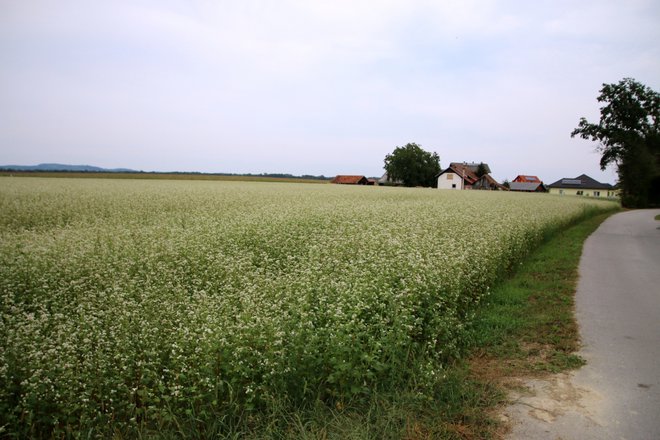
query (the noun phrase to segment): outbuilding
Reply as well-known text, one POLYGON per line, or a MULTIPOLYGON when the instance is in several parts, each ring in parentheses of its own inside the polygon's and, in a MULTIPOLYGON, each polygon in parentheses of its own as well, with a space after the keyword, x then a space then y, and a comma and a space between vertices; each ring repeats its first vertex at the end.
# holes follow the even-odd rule
POLYGON ((363 185, 368 185, 369 183, 368 179, 362 175, 338 175, 332 179, 331 179, 330 183, 340 184, 363 185))
POLYGON ((543 183, 537 176, 529 175, 518 175, 513 181, 509 183, 509 188, 511 191, 524 192, 548 192, 547 187, 543 183))

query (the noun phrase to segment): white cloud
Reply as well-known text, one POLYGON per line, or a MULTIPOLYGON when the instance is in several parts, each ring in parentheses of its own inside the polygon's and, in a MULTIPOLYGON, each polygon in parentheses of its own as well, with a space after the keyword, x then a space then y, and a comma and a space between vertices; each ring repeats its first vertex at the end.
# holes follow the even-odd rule
POLYGON ((310 173, 359 172, 378 175, 384 155, 396 146, 413 140, 439 152, 444 161, 488 158, 492 168, 511 178, 515 168, 533 174, 536 167, 560 178, 571 176, 573 168, 598 166, 589 144, 568 138, 579 117, 598 118, 597 92, 601 84, 632 76, 658 90, 660 74, 658 7, 651 1, 569 2, 388 0, 284 1, 129 1, 105 2, 27 0, 0 5, 0 84, 4 98, 0 104, 0 145, 17 145, 11 152, 0 150, 0 162, 38 156, 39 150, 83 157, 85 162, 152 169, 172 169, 179 165, 206 171, 267 171, 270 165, 284 172, 310 173))

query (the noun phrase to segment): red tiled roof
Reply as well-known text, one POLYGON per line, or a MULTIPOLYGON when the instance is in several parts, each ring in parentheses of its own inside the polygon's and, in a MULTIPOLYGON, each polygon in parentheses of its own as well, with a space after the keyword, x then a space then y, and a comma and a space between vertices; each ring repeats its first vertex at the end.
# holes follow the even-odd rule
POLYGON ((518 175, 514 180, 513 178, 513 182, 530 183, 541 183, 541 181, 537 176, 527 175, 518 175))
POLYGON ((367 178, 362 175, 338 175, 330 181, 331 183, 342 184, 367 184, 367 178))
POLYGON ((466 165, 455 163, 451 163, 450 167, 455 173, 464 178, 464 179, 469 185, 475 182, 479 179, 477 175, 466 165))

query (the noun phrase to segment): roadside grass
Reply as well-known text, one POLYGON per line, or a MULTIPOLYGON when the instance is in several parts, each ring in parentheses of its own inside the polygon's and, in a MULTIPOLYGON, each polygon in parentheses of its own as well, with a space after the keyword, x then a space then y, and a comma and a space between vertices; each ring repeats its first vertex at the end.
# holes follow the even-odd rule
POLYGON ((214 429, 199 432, 193 421, 181 423, 181 429, 177 434, 170 431, 155 433, 154 438, 200 438, 303 439, 315 440, 322 439, 353 439, 357 440, 378 439, 487 439, 498 427, 490 412, 503 401, 504 393, 492 384, 474 377, 466 363, 457 363, 448 370, 445 378, 437 388, 434 396, 422 396, 413 384, 397 393, 377 393, 362 401, 337 403, 331 406, 318 400, 308 408, 298 408, 284 405, 267 414, 261 413, 252 418, 244 418, 237 425, 231 426, 220 424, 214 429))
POLYGON ((508 427, 497 416, 506 401, 507 389, 517 385, 516 379, 540 376, 580 367, 585 361, 575 354, 579 344, 578 330, 574 317, 574 295, 578 274, 578 266, 584 241, 612 212, 589 218, 551 236, 516 268, 511 276, 495 288, 489 297, 480 307, 472 327, 465 357, 448 366, 432 397, 419 394, 414 383, 396 393, 374 394, 365 401, 337 403, 333 406, 318 402, 311 408, 284 407, 264 416, 252 426, 242 425, 233 428, 235 438, 364 439, 487 439, 502 438, 508 427))
MULTIPOLYGON (((473 347, 471 354, 465 362, 474 381, 490 384, 503 393, 519 378, 535 377, 578 368, 586 362, 575 353, 579 347, 579 336, 577 324, 574 317, 574 297, 578 276, 578 267, 584 241, 615 211, 594 216, 555 234, 525 259, 510 279, 497 286, 478 312, 472 329, 473 347)), ((490 432, 488 438, 507 428, 501 426, 490 432)))
POLYGON ((583 363, 572 353, 577 349, 578 339, 577 326, 573 316, 574 294, 578 275, 577 268, 584 240, 612 213, 608 213, 591 218, 557 234, 526 259, 510 280, 498 286, 487 301, 479 310, 473 331, 476 356, 488 356, 507 360, 512 366, 517 365, 521 371, 558 371, 579 366, 583 363))
POLYGON ((655 220, 660 221, 660 215, 656 215, 655 218, 655 220))

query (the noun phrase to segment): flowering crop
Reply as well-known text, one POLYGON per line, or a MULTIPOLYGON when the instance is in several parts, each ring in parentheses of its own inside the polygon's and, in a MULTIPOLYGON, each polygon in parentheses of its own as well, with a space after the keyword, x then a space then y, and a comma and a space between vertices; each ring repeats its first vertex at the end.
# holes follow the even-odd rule
POLYGON ((37 436, 60 436, 86 429, 97 433, 128 432, 146 424, 163 427, 183 416, 201 421, 263 409, 279 399, 298 402, 308 399, 341 400, 396 386, 411 377, 431 381, 442 375, 442 363, 457 355, 468 320, 492 284, 548 233, 588 213, 615 208, 613 203, 586 199, 529 194, 265 183, 46 179, 0 177, 0 432, 37 436))

